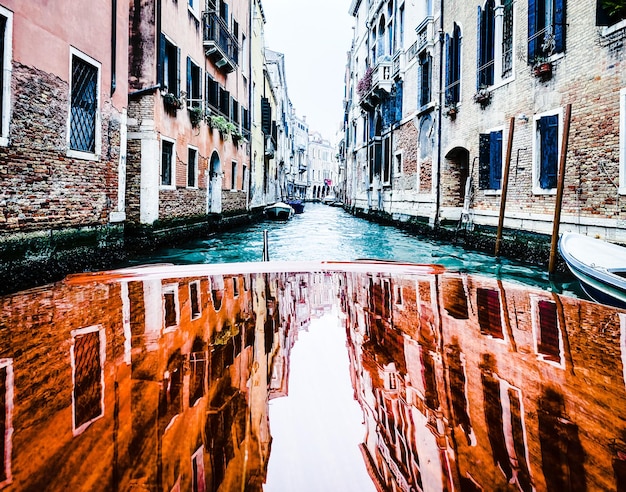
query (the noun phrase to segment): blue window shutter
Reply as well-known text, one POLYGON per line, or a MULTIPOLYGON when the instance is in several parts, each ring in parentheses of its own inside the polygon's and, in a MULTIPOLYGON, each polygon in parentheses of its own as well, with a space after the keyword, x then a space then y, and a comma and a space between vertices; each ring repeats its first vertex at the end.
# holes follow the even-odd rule
POLYGON ((192 81, 191 68, 192 66, 190 57, 187 57, 186 72, 186 78, 187 80, 186 85, 187 97, 190 99, 194 97, 192 93, 192 81))
POLYGON ((460 64, 461 56, 460 52, 461 48, 461 34, 459 26, 455 23, 453 33, 453 39, 452 41, 453 45, 452 52, 453 56, 452 77, 453 81, 457 82, 452 91, 453 97, 455 102, 460 102, 460 83, 461 69, 460 64))
POLYGON ((555 45, 555 52, 559 53, 564 52, 565 48, 565 31, 566 23, 565 8, 565 4, 564 0, 555 0, 555 6, 554 4, 555 12, 554 23, 555 45))
POLYGON ((485 42, 485 58, 483 64, 489 64, 484 68, 485 74, 485 85, 493 85, 494 81, 494 67, 495 45, 495 9, 493 0, 488 0, 486 5, 484 26, 485 42))
POLYGON ((481 72, 480 68, 482 63, 483 58, 482 43, 483 38, 482 21, 482 9, 480 4, 477 9, 477 80, 476 85, 479 89, 481 85, 481 72))
POLYGON ((158 48, 157 69, 157 81, 163 88, 164 82, 165 84, 166 77, 164 77, 164 69, 165 49, 166 43, 164 34, 161 32, 158 40, 159 44, 158 48))
POLYGON ((446 86, 445 95, 445 103, 449 104, 453 102, 452 97, 452 91, 450 85, 452 82, 452 68, 453 64, 452 53, 452 44, 450 36, 446 33, 445 37, 446 57, 446 77, 445 82, 446 86))
POLYGON ((541 150, 540 175, 540 187, 543 189, 551 189, 556 187, 557 181, 558 145, 558 115, 549 115, 541 118, 539 123, 541 136, 540 140, 541 150))
POLYGON ((498 131, 496 132, 491 132, 489 136, 490 137, 489 148, 490 146, 489 155, 489 159, 490 189, 500 189, 501 185, 502 169, 502 131, 498 131))
POLYGON ((535 36, 537 30, 536 27, 537 8, 536 1, 538 0, 529 0, 528 5, 528 63, 533 65, 535 57, 537 53, 536 46, 537 44, 535 36))
POLYGON ((479 134, 479 189, 489 189, 490 181, 490 134, 479 134))

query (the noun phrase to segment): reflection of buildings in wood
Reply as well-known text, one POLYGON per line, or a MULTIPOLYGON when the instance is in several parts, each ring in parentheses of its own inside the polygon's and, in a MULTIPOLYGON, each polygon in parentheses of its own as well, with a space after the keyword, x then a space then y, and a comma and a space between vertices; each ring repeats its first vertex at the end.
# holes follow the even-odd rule
MULTIPOLYGON (((254 370, 252 348, 255 342, 250 277, 238 275, 228 278, 218 293, 207 277, 122 282, 118 284, 72 287, 62 284, 48 292, 42 291, 4 299, 2 349, 0 356, 2 428, 14 430, 4 433, 1 450, 6 459, 0 482, 24 489, 42 489, 62 482, 71 488, 80 488, 87 478, 122 489, 133 483, 168 484, 166 488, 192 489, 199 479, 211 490, 223 483, 240 482, 245 447, 263 436, 252 436, 244 424, 251 412, 267 416, 267 407, 251 410, 246 402, 247 382, 254 370), (46 456, 45 449, 54 454, 62 450, 68 458, 64 466, 46 465, 54 455, 46 456), (40 405, 42 395, 46 395, 47 405, 40 405), (93 462, 102 463, 104 468, 93 468, 93 462), (222 301, 218 309, 213 305, 216 298, 222 301), (31 458, 33 449, 37 449, 38 459, 31 458), (102 439, 114 445, 102 446, 102 439), (37 444, 45 441, 50 445, 42 447, 37 444), (22 368, 14 378, 15 367, 22 368), (81 439, 72 439, 72 432, 81 439)), ((267 454, 247 457, 249 483, 262 483, 267 454)))
POLYGON ((287 395, 291 349, 313 314, 340 306, 345 317, 354 394, 362 405, 367 430, 362 448, 371 477, 384 488, 506 488, 513 484, 521 490, 562 489, 576 483, 598 491, 624 486, 626 424, 622 416, 626 400, 620 338, 626 326, 626 315, 613 308, 487 278, 458 274, 406 276, 345 272, 337 274, 257 274, 125 280, 118 283, 74 285, 60 283, 46 291, 31 291, 0 299, 2 318, 0 353, 0 424, 5 430, 0 451, 5 458, 0 483, 27 490, 61 482, 78 487, 87 478, 121 488, 140 482, 192 490, 201 481, 209 489, 228 488, 241 481, 244 468, 249 491, 262 488, 271 441, 267 409, 269 399, 287 395), (61 466, 50 464, 60 451, 68 458, 61 466))
POLYGON ((356 380, 356 393, 364 409, 368 431, 364 448, 371 473, 388 488, 406 486, 441 489, 453 483, 466 489, 506 488, 513 482, 521 490, 558 490, 575 483, 608 490, 623 482, 620 454, 596 443, 623 442, 626 425, 617 408, 624 408, 625 394, 618 339, 626 324, 616 309, 527 287, 472 276, 447 274, 424 279, 392 278, 393 299, 385 295, 387 279, 369 278, 369 291, 363 290, 357 279, 349 278, 346 297, 355 296, 355 305, 368 306, 387 301, 389 306, 377 306, 374 314, 365 319, 353 311, 348 318, 352 370, 356 380), (552 385, 555 398, 546 401, 546 392, 552 385), (381 325, 383 314, 392 309, 387 322, 381 325), (548 401, 559 401, 558 409, 553 403, 546 409, 548 401), (438 297, 433 311, 432 292, 438 297), (594 453, 593 467, 587 456, 594 453), (592 417, 599 412, 603 420, 592 417))

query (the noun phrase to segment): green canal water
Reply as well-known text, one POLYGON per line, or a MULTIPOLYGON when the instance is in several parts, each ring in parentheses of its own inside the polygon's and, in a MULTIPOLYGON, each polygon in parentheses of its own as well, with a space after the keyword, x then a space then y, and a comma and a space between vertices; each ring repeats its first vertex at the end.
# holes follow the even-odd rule
POLYGON ((351 261, 359 259, 387 260, 423 264, 438 264, 453 272, 479 273, 511 281, 516 281, 554 291, 570 293, 575 296, 584 297, 576 281, 569 276, 549 276, 546 269, 478 252, 469 251, 461 247, 420 237, 392 226, 378 224, 353 216, 341 208, 317 203, 307 203, 304 213, 296 215, 286 222, 262 221, 256 224, 217 234, 209 238, 196 240, 174 247, 164 248, 133 260, 133 264, 161 263, 184 264, 204 264, 263 261, 263 231, 268 230, 268 245, 270 260, 303 261, 351 261))

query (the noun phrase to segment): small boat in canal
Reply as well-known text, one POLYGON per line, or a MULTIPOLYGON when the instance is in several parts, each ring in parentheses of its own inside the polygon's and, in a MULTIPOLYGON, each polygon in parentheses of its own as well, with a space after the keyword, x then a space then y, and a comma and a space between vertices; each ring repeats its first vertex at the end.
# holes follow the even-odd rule
POLYGON ((300 214, 304 212, 304 208, 305 206, 303 201, 298 199, 290 199, 285 201, 285 203, 291 206, 294 210, 295 214, 300 214))
POLYGON ((561 235, 559 242, 559 251, 573 275, 578 279, 583 290, 594 300, 601 303, 626 308, 626 248, 603 240, 572 232, 568 232, 561 235))
POLYGON ((275 204, 269 205, 264 208, 264 214, 268 219, 282 221, 288 220, 290 218, 294 215, 294 208, 288 204, 283 202, 276 202, 275 204))

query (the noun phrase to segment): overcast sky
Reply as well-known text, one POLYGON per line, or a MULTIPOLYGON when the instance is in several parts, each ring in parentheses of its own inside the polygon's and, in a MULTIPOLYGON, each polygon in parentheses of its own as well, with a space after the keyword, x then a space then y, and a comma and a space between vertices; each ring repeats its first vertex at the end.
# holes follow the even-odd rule
POLYGON ((351 47, 353 19, 349 14, 350 0, 261 0, 266 18, 265 33, 266 46, 270 49, 285 54, 285 66, 289 96, 298 116, 306 116, 310 131, 319 131, 323 137, 333 142, 343 119, 344 77, 347 60, 347 53, 351 47))

